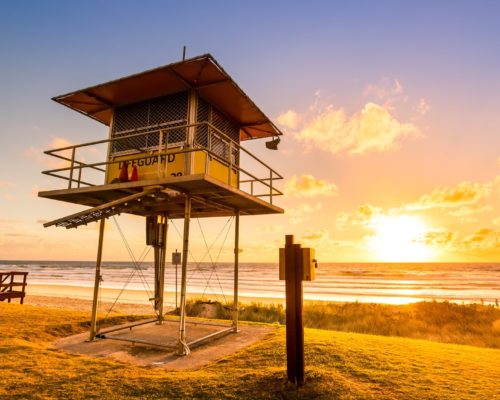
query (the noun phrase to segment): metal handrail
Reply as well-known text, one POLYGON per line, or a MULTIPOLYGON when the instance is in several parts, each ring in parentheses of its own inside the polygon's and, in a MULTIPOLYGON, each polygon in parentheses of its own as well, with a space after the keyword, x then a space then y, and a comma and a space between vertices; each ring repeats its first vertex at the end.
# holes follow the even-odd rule
MULTIPOLYGON (((167 131, 183 129, 205 125, 215 131, 221 136, 225 138, 228 142, 232 142, 237 148, 245 153, 271 171, 281 179, 284 178, 280 174, 254 155, 244 148, 242 147, 236 142, 209 122, 200 122, 200 123, 177 125, 173 127, 158 129, 158 134, 161 131, 165 132, 167 131)), ((156 130, 152 130, 150 131, 135 133, 126 136, 114 137, 80 144, 72 145, 60 148, 44 151, 44 154, 50 155, 58 157, 52 153, 61 151, 70 150, 78 148, 118 141, 151 134, 156 132, 156 130)), ((72 160, 68 159, 66 160, 70 161, 72 160)))
MULTIPOLYGON (((244 173, 254 179, 240 181, 240 183, 258 182, 274 191, 272 195, 284 195, 281 191, 266 182, 272 180, 269 178, 259 178, 254 175, 253 174, 237 165, 230 167, 228 161, 212 151, 206 148, 191 148, 189 149, 184 149, 169 152, 168 154, 179 154, 203 151, 207 153, 212 157, 231 168, 244 173)), ((112 160, 114 161, 101 162, 70 167, 65 167, 49 170, 42 171, 43 174, 63 179, 76 181, 76 179, 72 179, 55 173, 59 172, 68 171, 72 169, 82 169, 87 167, 91 168, 94 167, 114 164, 122 162, 121 160, 112 160)), ((142 155, 127 161, 144 159, 152 156, 150 155, 142 155)), ((89 186, 96 186, 93 184, 80 180, 79 183, 89 186)), ((280 176, 272 179, 273 180, 284 179, 280 176)), ((99 169, 99 171, 104 171, 106 170, 99 169)), ((265 194, 264 196, 269 196, 269 194, 265 194)))
MULTIPOLYGON (((239 183, 251 183, 251 193, 253 196, 253 185, 257 182, 269 188, 269 193, 261 195, 254 195, 257 197, 269 197, 272 204, 272 197, 276 195, 282 195, 283 193, 275 187, 273 187, 273 181, 283 179, 283 176, 277 172, 268 165, 247 150, 213 125, 207 122, 200 122, 200 123, 177 125, 163 124, 152 126, 153 130, 144 130, 151 127, 140 128, 142 132, 79 144, 44 151, 45 154, 70 162, 71 166, 42 171, 42 173, 69 181, 69 188, 71 188, 73 182, 77 183, 79 188, 81 184, 89 186, 95 186, 94 184, 81 180, 82 169, 88 168, 102 172, 106 172, 106 170, 100 167, 122 162, 121 161, 112 159, 107 161, 94 163, 85 163, 75 159, 76 149, 85 147, 114 142, 147 135, 155 134, 159 134, 159 142, 158 146, 153 146, 146 151, 158 151, 158 157, 165 147, 165 154, 175 154, 188 153, 198 151, 203 151, 220 162, 228 167, 229 171, 236 170, 253 179, 238 180, 239 183), (162 139, 164 133, 174 130, 185 129, 201 126, 207 126, 208 143, 208 147, 202 146, 183 148, 176 150, 168 150, 168 135, 166 135, 167 140, 164 143, 162 139), (240 167, 240 165, 233 162, 233 155, 234 149, 247 155, 269 171, 269 177, 263 178, 259 178, 248 171, 240 167), (227 160, 214 152, 211 148, 211 137, 212 135, 223 141, 229 147, 229 156, 227 160), (71 158, 56 154, 54 154, 62 151, 71 151, 71 158), (63 176, 57 173, 69 171, 69 177, 63 176), (74 170, 78 170, 78 178, 73 178, 74 170), (170 126, 157 130, 159 125, 163 126, 170 125, 170 126)), ((130 159, 130 161, 144 159, 152 156, 149 154, 137 154, 137 157, 130 159)), ((147 150, 135 149, 141 153, 147 150)), ((230 179, 231 173, 228 174, 229 184, 231 183, 230 179)), ((176 124, 181 121, 175 121, 176 124)))

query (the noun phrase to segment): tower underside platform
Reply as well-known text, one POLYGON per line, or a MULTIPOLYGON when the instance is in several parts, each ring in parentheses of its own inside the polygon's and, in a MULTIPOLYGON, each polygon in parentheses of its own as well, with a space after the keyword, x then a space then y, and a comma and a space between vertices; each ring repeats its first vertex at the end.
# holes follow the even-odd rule
POLYGON ((105 209, 107 205, 115 211, 113 214, 126 213, 144 216, 166 214, 170 219, 184 218, 184 209, 185 199, 188 194, 192 200, 191 217, 213 217, 234 215, 237 209, 241 215, 255 215, 284 213, 283 209, 246 192, 228 185, 217 179, 205 174, 191 175, 139 181, 57 190, 39 192, 39 197, 62 201, 87 206, 105 209), (130 198, 130 201, 121 202, 120 200, 130 198))

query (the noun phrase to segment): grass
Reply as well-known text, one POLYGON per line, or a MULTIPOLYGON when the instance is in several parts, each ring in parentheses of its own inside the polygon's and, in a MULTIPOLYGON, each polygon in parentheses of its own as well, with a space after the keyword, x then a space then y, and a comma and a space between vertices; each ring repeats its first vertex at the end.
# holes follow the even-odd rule
MULTIPOLYGON (((430 340, 448 343, 464 344, 485 347, 500 348, 500 309, 492 306, 485 306, 477 304, 462 305, 448 302, 421 302, 413 304, 401 305, 372 304, 368 303, 343 303, 309 302, 304 305, 304 326, 312 328, 390 336, 395 336, 430 340)), ((285 311, 282 305, 252 303, 241 307, 240 320, 249 321, 285 324, 285 311)), ((197 300, 188 303, 188 313, 193 316, 197 316, 202 308, 203 301, 197 300)), ((217 308, 217 317, 222 318, 229 318, 230 308, 216 303, 217 308)))
POLYGON ((106 360, 68 354, 53 348, 51 342, 59 337, 87 330, 89 314, 77 312, 0 303, 0 398, 19 399, 132 399, 184 399, 375 399, 499 399, 500 377, 500 350, 411 339, 311 329, 305 330, 306 356, 306 385, 298 390, 285 382, 285 335, 283 327, 279 327, 266 339, 238 353, 195 371, 169 372, 158 369, 139 367, 106 360))

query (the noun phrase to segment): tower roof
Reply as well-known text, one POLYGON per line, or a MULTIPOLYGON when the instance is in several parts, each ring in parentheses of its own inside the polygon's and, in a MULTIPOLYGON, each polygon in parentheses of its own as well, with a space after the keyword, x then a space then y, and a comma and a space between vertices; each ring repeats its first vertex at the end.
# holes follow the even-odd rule
POLYGON ((191 89, 196 90, 199 95, 218 109, 241 127, 239 139, 244 140, 281 135, 282 133, 273 123, 242 90, 209 53, 200 56, 167 65, 62 95, 54 97, 53 100, 109 126, 111 122, 112 112, 115 107, 138 102, 191 89))

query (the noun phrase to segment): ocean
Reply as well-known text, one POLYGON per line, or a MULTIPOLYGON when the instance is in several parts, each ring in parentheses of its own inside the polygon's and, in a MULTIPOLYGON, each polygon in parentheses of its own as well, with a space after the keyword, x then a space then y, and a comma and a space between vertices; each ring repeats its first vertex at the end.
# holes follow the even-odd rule
MULTIPOLYGON (((493 304, 500 299, 500 263, 321 263, 316 271, 316 280, 312 282, 304 282, 304 299, 341 302, 352 301, 401 304, 425 300, 446 300, 456 302, 493 304)), ((0 271, 16 270, 29 272, 28 281, 29 285, 59 285, 85 287, 93 287, 95 262, 61 261, 14 261, 5 260, 0 262, 0 271)), ((233 265, 229 263, 188 264, 188 293, 204 293, 207 298, 217 300, 231 299, 233 290, 233 265)), ((240 268, 239 290, 240 296, 258 299, 284 299, 284 282, 278 280, 278 265, 271 263, 241 263, 240 268)), ((104 262, 102 270, 102 288, 135 290, 152 293, 154 270, 152 262, 145 262, 136 269, 131 262, 104 262)), ((169 292, 175 292, 175 267, 167 262, 165 290, 169 292)), ((180 265, 178 271, 178 278, 180 283, 180 265)), ((47 295, 56 295, 52 292, 47 295)))

